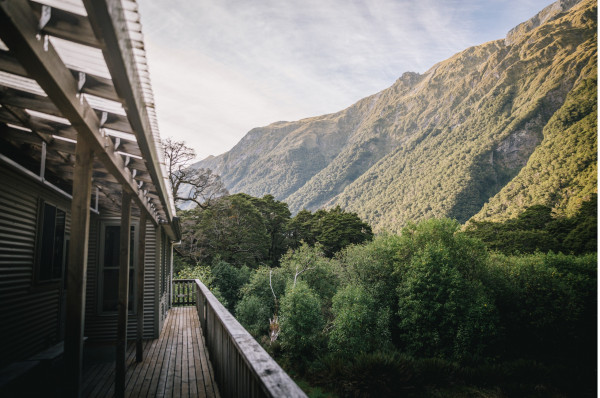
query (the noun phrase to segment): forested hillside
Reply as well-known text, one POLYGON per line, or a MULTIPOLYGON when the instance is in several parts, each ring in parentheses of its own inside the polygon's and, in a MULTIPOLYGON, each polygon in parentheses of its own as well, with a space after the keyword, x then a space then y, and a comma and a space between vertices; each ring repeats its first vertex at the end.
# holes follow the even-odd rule
POLYGON ((472 47, 434 66, 424 74, 404 73, 393 86, 361 101, 341 112, 293 122, 280 122, 250 131, 230 152, 199 162, 196 167, 210 168, 220 175, 230 192, 243 192, 257 196, 269 194, 288 203, 293 214, 304 208, 311 210, 338 205, 357 214, 377 231, 386 228, 397 232, 409 220, 416 221, 433 217, 452 217, 463 223, 470 219, 499 221, 519 214, 527 207, 538 204, 553 208, 557 213, 569 216, 596 190, 597 148, 597 80, 597 6, 595 0, 557 2, 509 32, 507 38, 472 47))

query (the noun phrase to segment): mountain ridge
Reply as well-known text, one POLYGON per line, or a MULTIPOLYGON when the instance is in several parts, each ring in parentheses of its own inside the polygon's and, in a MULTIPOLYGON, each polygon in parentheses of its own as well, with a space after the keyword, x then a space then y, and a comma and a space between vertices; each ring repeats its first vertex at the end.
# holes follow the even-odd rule
MULTIPOLYGON (((256 196, 270 194, 288 203, 292 212, 336 205, 356 212, 377 229, 398 229, 408 221, 445 216, 464 222, 474 216, 500 218, 496 197, 520 174, 545 138, 544 129, 555 113, 561 109, 572 89, 595 74, 597 37, 596 19, 597 7, 594 1, 561 0, 547 7, 531 19, 512 29, 505 38, 470 47, 435 65, 423 74, 406 72, 390 87, 359 101, 340 112, 289 122, 280 122, 251 130, 230 152, 198 162, 195 167, 210 168, 220 176, 230 192, 243 192, 256 196)), ((579 192, 589 192, 593 180, 585 187, 579 186, 570 195, 580 202, 579 192)), ((556 210, 572 208, 571 204, 562 204, 556 210)))

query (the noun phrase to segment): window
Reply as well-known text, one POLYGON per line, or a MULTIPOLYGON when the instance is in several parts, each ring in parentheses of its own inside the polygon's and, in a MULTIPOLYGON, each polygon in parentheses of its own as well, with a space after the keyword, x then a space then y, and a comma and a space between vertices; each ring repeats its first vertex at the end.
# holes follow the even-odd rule
MULTIPOLYGON (((116 222, 105 222, 102 227, 99 277, 100 305, 100 312, 116 312, 118 308, 119 262, 120 238, 120 224, 116 222)), ((130 232, 129 282, 129 296, 128 307, 130 311, 134 311, 135 289, 135 279, 136 229, 132 224, 130 232)))
POLYGON ((40 208, 40 228, 38 237, 37 278, 38 281, 49 281, 60 280, 63 273, 63 269, 66 257, 65 240, 66 213, 54 206, 42 201, 40 208))

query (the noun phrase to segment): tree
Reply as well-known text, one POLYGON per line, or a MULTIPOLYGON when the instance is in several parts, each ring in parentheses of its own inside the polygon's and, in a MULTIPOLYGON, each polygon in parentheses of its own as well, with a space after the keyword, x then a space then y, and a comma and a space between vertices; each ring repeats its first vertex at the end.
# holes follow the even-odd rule
POLYGON ((319 338, 325 323, 321 311, 321 301, 316 293, 303 281, 298 281, 295 286, 291 283, 287 285, 285 294, 281 301, 281 316, 280 314, 281 332, 280 336, 282 347, 290 359, 301 363, 311 359, 316 355, 319 347, 319 338))
POLYGON ((337 206, 329 210, 319 210, 312 214, 305 210, 298 213, 289 223, 288 230, 292 247, 298 247, 303 241, 312 245, 320 242, 326 255, 330 257, 345 247, 351 244, 359 244, 372 239, 373 235, 371 227, 366 223, 362 221, 356 213, 347 212, 337 206))
POLYGON ((219 176, 213 173, 212 170, 202 168, 196 169, 192 167, 191 163, 196 156, 195 150, 187 146, 184 141, 175 141, 169 138, 162 141, 163 152, 168 174, 171 184, 173 197, 176 204, 181 204, 190 201, 202 208, 206 208, 216 198, 227 195, 228 193, 219 176))
POLYGON ((376 300, 363 287, 355 285, 349 285, 337 291, 333 298, 332 311, 334 318, 329 338, 329 346, 333 351, 356 354, 362 352, 372 352, 379 349, 383 350, 391 347, 390 312, 389 308, 378 306, 376 300))
POLYGON ((236 194, 216 199, 209 207, 202 209, 198 208, 182 213, 182 224, 186 228, 191 228, 184 240, 191 242, 193 255, 198 261, 211 262, 218 256, 223 260, 239 268, 245 265, 255 268, 267 259, 269 246, 269 237, 261 214, 256 208, 248 195, 242 194, 236 194))

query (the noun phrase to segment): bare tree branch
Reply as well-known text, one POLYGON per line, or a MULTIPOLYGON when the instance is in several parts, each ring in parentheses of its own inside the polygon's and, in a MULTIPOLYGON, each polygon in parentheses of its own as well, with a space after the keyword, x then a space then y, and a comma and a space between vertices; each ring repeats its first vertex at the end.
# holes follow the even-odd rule
POLYGON ((202 208, 208 207, 214 199, 229 194, 218 175, 213 173, 212 170, 203 168, 195 169, 191 167, 196 155, 195 151, 186 145, 184 141, 175 141, 169 138, 162 141, 163 151, 175 203, 179 204, 190 201, 202 208))

